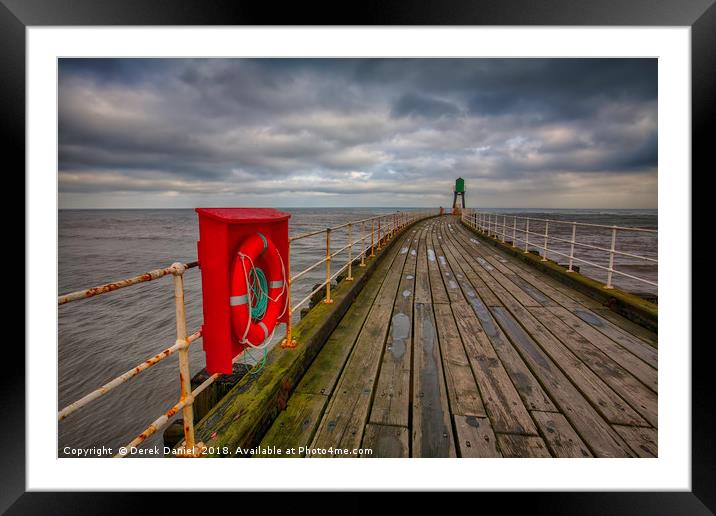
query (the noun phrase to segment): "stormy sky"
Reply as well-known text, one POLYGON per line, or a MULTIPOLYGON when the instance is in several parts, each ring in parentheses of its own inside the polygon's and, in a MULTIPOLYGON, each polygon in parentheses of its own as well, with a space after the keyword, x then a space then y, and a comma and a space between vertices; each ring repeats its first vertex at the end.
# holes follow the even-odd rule
POLYGON ((59 60, 59 208, 148 208, 214 206, 450 206, 453 184, 458 175, 466 179, 467 206, 542 208, 657 208, 657 60, 649 59, 68 59, 59 60))

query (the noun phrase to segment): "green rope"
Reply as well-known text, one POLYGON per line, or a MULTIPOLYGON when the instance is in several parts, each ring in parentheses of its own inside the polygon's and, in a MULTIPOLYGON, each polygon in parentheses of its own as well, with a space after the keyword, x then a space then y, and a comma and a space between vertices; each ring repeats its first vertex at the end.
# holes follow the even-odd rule
POLYGON ((264 347, 262 359, 258 359, 249 352, 249 348, 244 349, 244 353, 251 359, 252 363, 247 362, 248 364, 253 366, 249 373, 249 374, 254 375, 261 371, 265 367, 267 360, 267 349, 264 347))
POLYGON ((249 288, 251 303, 251 317, 254 321, 261 320, 265 315, 268 303, 268 284, 264 273, 259 267, 253 267, 250 272, 250 283, 249 288))

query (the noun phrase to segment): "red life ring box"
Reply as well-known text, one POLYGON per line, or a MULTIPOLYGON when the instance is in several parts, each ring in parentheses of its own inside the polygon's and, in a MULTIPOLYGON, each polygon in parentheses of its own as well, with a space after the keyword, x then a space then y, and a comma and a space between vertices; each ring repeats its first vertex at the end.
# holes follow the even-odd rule
MULTIPOLYGON (((199 240, 197 244, 199 265, 201 270, 203 313, 202 337, 208 374, 216 373, 227 374, 232 373, 232 360, 247 346, 232 331, 231 307, 230 302, 233 263, 242 244, 250 237, 259 233, 274 245, 284 263, 288 265, 288 221, 291 214, 268 208, 196 208, 199 220, 199 240)), ((277 319, 276 324, 288 321, 288 309, 277 319)))

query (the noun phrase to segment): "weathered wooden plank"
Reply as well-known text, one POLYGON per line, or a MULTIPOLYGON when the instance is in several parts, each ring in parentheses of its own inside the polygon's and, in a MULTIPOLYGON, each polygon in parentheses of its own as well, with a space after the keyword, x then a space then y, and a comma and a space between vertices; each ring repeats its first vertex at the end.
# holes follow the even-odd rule
POLYGON ((431 296, 433 304, 444 303, 449 303, 450 299, 448 296, 438 264, 437 255, 432 236, 432 227, 426 239, 427 245, 427 262, 430 281, 431 296))
MULTIPOLYGON (((494 320, 487 307, 478 295, 473 295, 474 291, 464 275, 460 284, 466 294, 468 301, 479 320, 487 336, 509 375, 513 383, 528 409, 550 411, 556 411, 555 407, 519 354, 514 348, 494 320)), ((462 256, 450 242, 445 249, 448 260, 457 269, 463 270, 469 266, 461 266, 459 261, 454 255, 462 256)))
POLYGON ((412 334, 413 302, 417 256, 408 251, 417 249, 418 241, 416 237, 408 246, 401 247, 401 254, 405 254, 405 263, 403 268, 393 309, 391 322, 381 366, 374 399, 369 419, 371 422, 384 424, 408 426, 409 420, 411 364, 412 360, 412 334))
POLYGON ((426 224, 421 228, 417 253, 417 259, 415 281, 415 292, 414 303, 420 303, 427 304, 432 302, 430 281, 428 273, 427 258, 427 250, 426 237, 427 233, 426 224))
POLYGON ((577 389, 554 362, 502 307, 491 307, 491 311, 503 329, 540 381, 560 410, 575 428, 596 456, 605 457, 621 457, 632 456, 628 447, 597 411, 592 406, 577 389))
MULTIPOLYGON (((458 239, 456 235, 460 232, 454 232, 457 234, 445 235, 444 243, 452 250, 453 255, 457 258, 461 255, 461 262, 463 272, 485 305, 490 306, 501 306, 502 303, 485 282, 476 273, 472 265, 479 253, 476 252, 473 247, 464 247, 457 245, 458 239)), ((473 238, 472 240, 478 241, 473 238)))
POLYGON ((449 408, 440 355, 438 336, 435 327, 432 304, 414 303, 414 374, 412 424, 412 457, 454 457, 456 453, 452 431, 449 408))
MULTIPOLYGON (((638 380, 619 364, 618 360, 623 357, 618 354, 608 356, 569 326, 547 308, 533 308, 529 310, 582 361, 653 426, 658 426, 658 401, 656 393, 638 380)), ((645 368, 649 366, 642 363, 645 368)))
MULTIPOLYGON (((580 313, 581 317, 561 307, 549 307, 550 311, 561 321, 582 337, 590 342, 640 380, 654 392, 658 392, 658 372, 656 368, 656 349, 645 343, 635 343, 638 348, 633 348, 641 357, 635 354, 621 344, 616 342, 597 330, 596 325, 602 324, 601 320, 594 325, 588 323, 585 319, 595 322, 600 318, 593 314, 580 313), (649 364, 654 361, 654 365, 649 364)), ((631 341, 629 345, 635 341, 631 341)))
POLYGON ((530 296, 527 292, 523 290, 504 274, 498 270, 497 266, 499 263, 493 257, 488 255, 485 258, 481 257, 476 257, 477 262, 484 267, 501 286, 515 298, 518 302, 524 306, 540 306, 539 302, 530 296))
POLYGON ((607 307, 601 306, 600 307, 592 309, 594 313, 609 321, 623 331, 638 338, 652 347, 658 347, 658 334, 647 329, 642 326, 635 323, 616 313, 607 307))
POLYGON ((392 267, 400 267, 399 274, 388 274, 371 309, 340 379, 325 415, 321 421, 313 443, 313 447, 328 448, 333 447, 353 449, 357 447, 362 439, 364 427, 367 422, 370 405, 392 313, 392 302, 388 305, 387 300, 394 300, 402 271, 404 261, 400 262, 400 256, 405 260, 405 255, 398 255, 392 267))
MULTIPOLYGON (((533 340, 538 343, 541 348, 562 370, 565 374, 593 404, 602 415, 611 423, 644 426, 648 426, 647 422, 595 373, 571 351, 541 324, 526 308, 511 300, 502 299, 515 319, 508 319, 516 325, 515 318, 533 340)), ((503 324, 503 329, 509 333, 503 324)))
POLYGON ((362 455, 363 458, 405 458, 409 457, 409 431, 407 427, 399 426, 390 426, 370 423, 366 426, 363 441, 362 448, 371 450, 373 452, 362 455))
POLYGON ((492 429, 488 418, 482 417, 455 415, 454 417, 456 433, 456 437, 459 456, 465 458, 503 457, 497 449, 496 442, 496 437, 492 429))
POLYGON ((561 413, 533 411, 532 415, 537 424, 546 443, 551 452, 554 457, 574 458, 593 457, 593 455, 564 416, 561 413))
POLYGON ((511 262, 512 258, 496 256, 493 251, 477 245, 465 232, 464 228, 454 236, 456 245, 462 246, 466 251, 474 253, 474 260, 487 272, 491 274, 490 278, 481 273, 480 269, 476 270, 485 283, 498 294, 494 280, 498 283, 500 292, 508 292, 524 306, 537 306, 554 303, 537 289, 528 285, 525 289, 521 287, 525 284, 515 272, 511 262), (500 270, 510 271, 509 275, 504 274, 500 270))
MULTIPOLYGON (((473 259, 468 262, 471 268, 486 286, 490 290, 491 290, 500 302, 500 304, 494 306, 502 306, 506 297, 512 299, 511 295, 490 273, 495 269, 480 256, 474 256, 473 259)), ((484 293, 480 291, 481 298, 484 293)))
POLYGON ((443 304, 434 306, 435 317, 446 380, 451 414, 477 416, 486 416, 485 409, 471 368, 460 337, 450 306, 443 304))
MULTIPOLYGON (((391 267, 389 269, 377 298, 376 299, 376 304, 383 304, 388 306, 392 309, 396 296, 397 286, 401 280, 403 273, 403 268, 407 258, 413 256, 408 252, 398 252, 391 267)), ((410 234, 401 242, 395 246, 399 251, 406 247, 411 248, 413 240, 417 238, 417 234, 410 234)))
POLYGON ((452 305, 456 322, 487 411, 494 429, 498 431, 514 433, 537 434, 537 430, 526 408, 473 311, 470 306, 462 304, 452 305))
MULTIPOLYGON (((611 339, 575 314, 561 307, 549 307, 552 313, 580 335, 613 359, 638 378, 654 392, 658 392, 658 373, 657 369, 611 339)), ((643 343, 644 347, 649 346, 643 343)))
POLYGON ((518 275, 514 275, 511 279, 515 285, 527 293, 530 297, 538 302, 543 306, 558 306, 558 303, 552 299, 518 275))
POLYGON ((551 457, 546 445, 541 437, 510 434, 498 434, 497 438, 499 449, 504 457, 513 458, 547 458, 551 457))
POLYGON ((658 365, 658 353, 657 349, 630 335, 621 330, 611 323, 593 313, 587 310, 574 310, 575 315, 591 326, 595 328, 608 337, 656 369, 658 365))
MULTIPOLYGON (((436 238, 434 233, 433 244, 437 259, 438 266, 442 275, 445 287, 451 303, 465 303, 466 300, 460 287, 458 280, 449 264, 443 247, 444 239, 441 234, 442 230, 436 233, 441 239, 436 238)), ((442 224, 440 229, 444 229, 442 224)))
POLYGON ((286 410, 281 412, 267 432, 260 443, 260 447, 275 447, 282 450, 283 454, 270 457, 301 457, 306 454, 299 452, 299 448, 310 442, 314 435, 316 427, 328 402, 328 397, 320 394, 294 393, 288 401, 286 410), (292 448, 295 453, 289 453, 292 448))
POLYGON ((636 427, 613 425, 614 429, 618 432, 635 453, 640 457, 658 457, 658 433, 656 429, 652 428, 636 427))
MULTIPOLYGON (((501 262, 505 267, 514 272, 518 279, 514 283, 519 283, 522 288, 531 292, 540 292, 548 298, 540 300, 543 306, 560 305, 572 310, 582 309, 586 306, 581 304, 570 296, 572 293, 569 288, 563 285, 556 280, 533 269, 528 265, 496 249, 490 251, 478 248, 464 227, 459 237, 466 246, 471 247, 482 257, 488 256, 490 252, 504 257, 505 262, 501 262), (534 291, 529 289, 534 287, 534 291), (566 295, 565 291, 570 294, 566 295)), ((588 306, 599 305, 595 300, 582 295, 583 300, 589 304, 588 306)), ((535 299, 541 297, 536 294, 535 299)))

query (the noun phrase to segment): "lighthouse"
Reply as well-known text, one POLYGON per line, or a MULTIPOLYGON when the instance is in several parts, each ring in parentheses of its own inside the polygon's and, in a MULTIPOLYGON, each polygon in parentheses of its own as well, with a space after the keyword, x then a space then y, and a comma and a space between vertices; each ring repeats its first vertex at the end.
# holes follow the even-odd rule
POLYGON ((463 178, 460 177, 456 179, 454 189, 453 214, 459 215, 461 212, 461 208, 463 209, 465 208, 465 183, 463 178), (461 207, 458 205, 458 196, 461 197, 462 205, 461 207))

